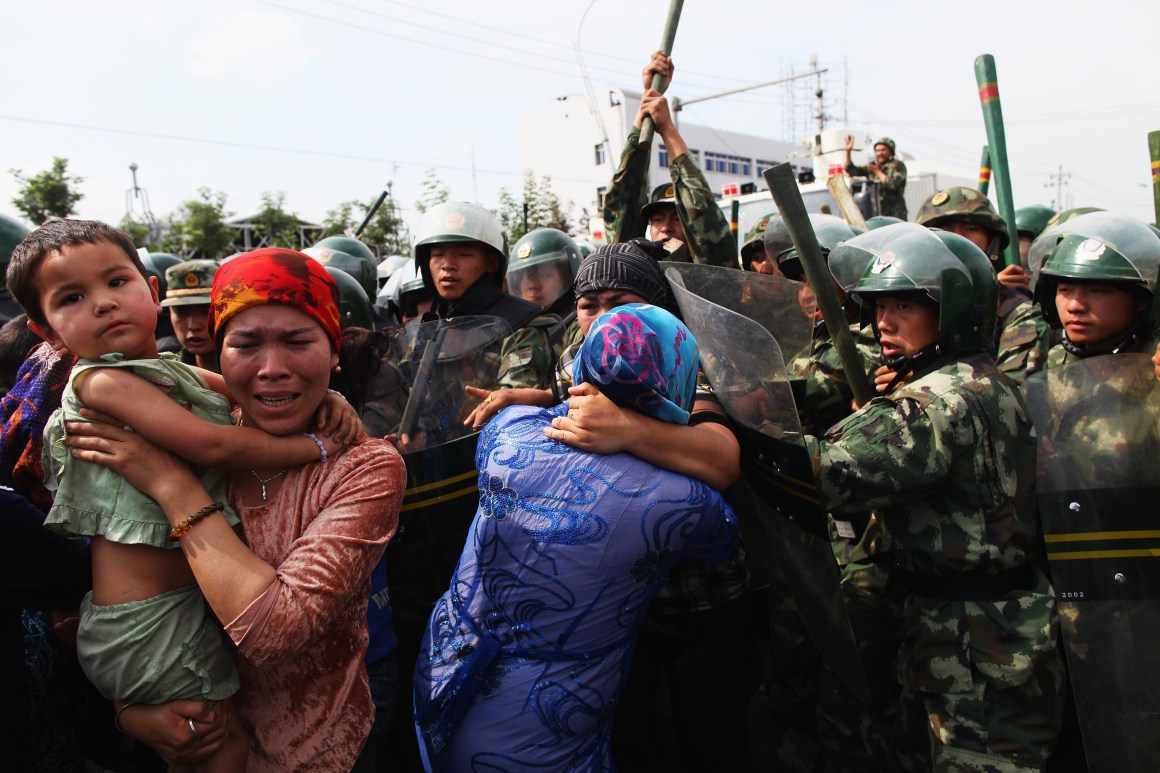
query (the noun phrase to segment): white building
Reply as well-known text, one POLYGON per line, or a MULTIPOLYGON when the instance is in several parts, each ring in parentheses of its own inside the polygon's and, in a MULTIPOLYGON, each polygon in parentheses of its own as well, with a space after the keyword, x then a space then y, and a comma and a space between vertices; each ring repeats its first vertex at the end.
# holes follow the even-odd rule
MULTIPOLYGON (((520 169, 531 169, 536 177, 549 176, 554 193, 575 218, 586 212, 591 218, 593 237, 603 238, 600 216, 604 194, 614 172, 640 102, 640 93, 616 87, 594 92, 594 105, 586 94, 561 97, 554 104, 519 116, 520 169)), ((808 150, 797 144, 681 122, 677 112, 678 127, 712 189, 721 196, 729 185, 736 193, 765 189, 762 172, 775 164, 792 160, 800 172, 813 171, 813 162, 808 150)), ((667 152, 659 140, 654 141, 649 190, 670 181, 667 152)))

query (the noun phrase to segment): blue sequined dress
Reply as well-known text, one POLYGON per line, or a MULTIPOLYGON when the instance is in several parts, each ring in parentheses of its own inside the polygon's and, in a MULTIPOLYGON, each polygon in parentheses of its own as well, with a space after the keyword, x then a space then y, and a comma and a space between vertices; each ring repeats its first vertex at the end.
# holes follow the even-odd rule
POLYGON ((629 454, 599 455, 583 452, 547 438, 541 431, 569 408, 566 403, 552 409, 513 407, 502 412, 481 434, 476 456, 481 501, 450 587, 434 607, 420 653, 415 680, 415 712, 429 771, 612 771, 609 750, 611 720, 627 674, 639 626, 648 605, 677 561, 722 560, 730 555, 738 538, 736 517, 718 492, 691 478, 659 469, 629 454))

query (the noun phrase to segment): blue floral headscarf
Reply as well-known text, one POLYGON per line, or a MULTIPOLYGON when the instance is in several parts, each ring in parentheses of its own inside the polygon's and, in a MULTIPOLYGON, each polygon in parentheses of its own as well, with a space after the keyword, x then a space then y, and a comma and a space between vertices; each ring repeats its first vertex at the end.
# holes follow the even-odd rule
POLYGON ((645 304, 630 304, 617 307, 596 318, 572 366, 575 384, 591 383, 614 402, 631 407, 663 421, 687 425, 695 391, 699 357, 697 344, 689 329, 671 313, 659 307, 645 304))

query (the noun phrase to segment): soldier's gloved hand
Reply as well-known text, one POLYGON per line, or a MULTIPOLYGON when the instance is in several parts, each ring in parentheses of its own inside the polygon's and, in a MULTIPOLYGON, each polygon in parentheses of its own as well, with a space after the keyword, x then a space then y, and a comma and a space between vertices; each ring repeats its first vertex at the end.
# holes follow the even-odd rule
POLYGON ((659 50, 651 55, 650 60, 642 72, 643 91, 647 91, 653 88, 653 79, 656 74, 663 76, 664 82, 660 85, 659 92, 663 94, 666 90, 671 81, 674 70, 672 59, 659 50))

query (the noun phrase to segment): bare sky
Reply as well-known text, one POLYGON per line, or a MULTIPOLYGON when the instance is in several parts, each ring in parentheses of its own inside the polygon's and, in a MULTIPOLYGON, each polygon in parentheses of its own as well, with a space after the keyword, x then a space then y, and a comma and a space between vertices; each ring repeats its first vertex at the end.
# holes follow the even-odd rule
MULTIPOLYGON (((410 222, 425 170, 433 167, 455 197, 496 207, 500 187, 520 188, 516 124, 519 114, 584 89, 573 47, 580 40, 594 85, 639 87, 639 70, 659 42, 668 1, 658 0, 503 0, 480 2, 405 0, 200 0, 196 2, 42 0, 9 4, 0 85, 0 213, 18 214, 10 202, 18 187, 7 169, 47 169, 53 156, 68 157, 71 171, 84 177, 79 215, 117 222, 125 213, 132 161, 156 215, 163 218, 203 186, 226 193, 231 212, 252 214, 263 191, 286 193, 288 209, 316 221, 341 200, 374 198, 388 179, 410 222)), ((1153 220, 1147 132, 1160 128, 1160 69, 1154 64, 1159 5, 1125 0, 934 3, 923 1, 789 3, 772 0, 687 0, 674 51, 677 73, 670 93, 687 98, 805 70, 812 55, 827 68, 826 103, 832 118, 876 135, 888 134, 919 161, 974 176, 985 137, 972 65, 977 54, 996 56, 1017 205, 1053 202, 1062 168, 1064 204, 1100 206, 1153 220)), ((689 107, 682 120, 789 140, 786 92, 776 87, 689 107)), ((801 106, 792 115, 808 126, 801 106)))

